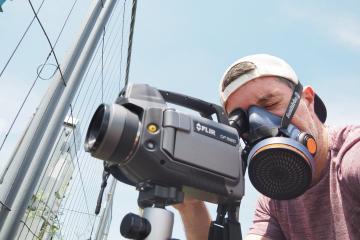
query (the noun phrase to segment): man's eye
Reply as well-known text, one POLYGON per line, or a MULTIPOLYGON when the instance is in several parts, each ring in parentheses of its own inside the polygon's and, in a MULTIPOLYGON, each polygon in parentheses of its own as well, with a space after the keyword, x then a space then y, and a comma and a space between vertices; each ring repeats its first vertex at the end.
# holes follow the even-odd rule
POLYGON ((271 104, 267 104, 263 107, 267 109, 272 109, 277 106, 277 103, 269 103, 271 104))

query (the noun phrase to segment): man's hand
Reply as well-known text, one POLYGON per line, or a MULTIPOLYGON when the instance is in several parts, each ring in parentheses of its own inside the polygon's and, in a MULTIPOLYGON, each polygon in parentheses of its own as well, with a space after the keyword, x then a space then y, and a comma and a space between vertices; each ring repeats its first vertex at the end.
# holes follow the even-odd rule
POLYGON ((203 203, 202 201, 198 200, 193 198, 185 197, 184 201, 181 203, 173 205, 172 206, 180 212, 185 211, 185 209, 190 208, 195 205, 203 203))
POLYGON ((183 203, 174 205, 172 206, 178 210, 181 216, 185 230, 187 240, 208 240, 208 235, 211 219, 205 204, 204 202, 194 199, 186 198, 183 203))

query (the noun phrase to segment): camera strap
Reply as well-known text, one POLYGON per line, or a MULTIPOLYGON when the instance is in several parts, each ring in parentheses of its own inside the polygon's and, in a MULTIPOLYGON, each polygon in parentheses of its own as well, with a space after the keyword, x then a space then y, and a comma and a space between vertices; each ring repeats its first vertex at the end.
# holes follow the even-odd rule
POLYGON ((110 175, 110 173, 105 165, 104 168, 102 178, 102 182, 100 191, 98 197, 95 212, 96 216, 97 215, 100 213, 102 200, 104 192, 105 189, 107 185, 107 181, 110 175))
POLYGON ((295 113, 298 106, 300 102, 302 92, 303 88, 302 84, 299 81, 298 83, 294 89, 288 105, 286 110, 283 116, 282 116, 280 129, 285 130, 286 130, 291 121, 292 118, 295 113))

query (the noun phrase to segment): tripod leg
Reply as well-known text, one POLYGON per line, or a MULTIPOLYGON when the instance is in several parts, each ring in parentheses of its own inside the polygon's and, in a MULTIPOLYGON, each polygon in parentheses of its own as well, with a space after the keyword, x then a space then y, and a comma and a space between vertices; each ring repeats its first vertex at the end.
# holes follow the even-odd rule
POLYGON ((227 205, 225 204, 219 204, 217 208, 217 214, 216 221, 212 221, 209 230, 209 235, 208 239, 211 240, 222 240, 224 235, 224 225, 225 217, 227 210, 227 205))
POLYGON ((225 232, 224 240, 242 240, 242 236, 240 223, 236 221, 233 221, 226 219, 225 228, 226 229, 225 232))
POLYGON ((223 234, 224 230, 223 226, 218 225, 215 221, 212 221, 209 230, 209 235, 208 240, 219 240, 223 239, 223 234))
POLYGON ((230 204, 229 204, 227 209, 228 211, 228 217, 225 221, 224 228, 225 228, 223 238, 225 240, 242 240, 241 227, 241 226, 238 220, 238 215, 240 204, 240 202, 235 202, 230 204))

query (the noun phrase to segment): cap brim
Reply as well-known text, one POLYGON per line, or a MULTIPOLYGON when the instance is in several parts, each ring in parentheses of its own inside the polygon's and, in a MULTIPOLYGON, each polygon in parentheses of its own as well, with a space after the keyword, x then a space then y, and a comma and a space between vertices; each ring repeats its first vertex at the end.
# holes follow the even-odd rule
POLYGON ((321 122, 324 123, 326 121, 327 115, 327 111, 325 105, 318 95, 316 94, 315 93, 314 104, 314 110, 318 117, 321 122))

